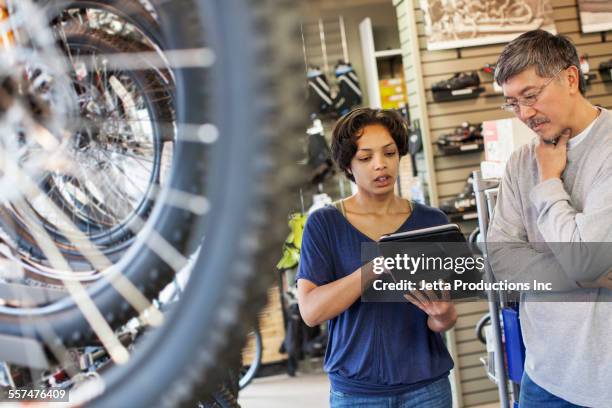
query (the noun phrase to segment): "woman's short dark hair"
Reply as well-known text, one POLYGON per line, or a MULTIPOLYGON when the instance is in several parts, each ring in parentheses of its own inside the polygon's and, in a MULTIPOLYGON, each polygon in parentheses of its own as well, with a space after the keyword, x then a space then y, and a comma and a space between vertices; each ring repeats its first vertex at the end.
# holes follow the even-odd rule
POLYGON ((333 131, 331 149, 333 158, 337 165, 351 181, 355 181, 353 175, 349 173, 350 164, 357 151, 357 141, 361 136, 365 127, 371 125, 382 125, 387 129, 397 146, 400 157, 406 155, 408 151, 408 125, 401 115, 397 112, 392 110, 388 110, 365 108, 357 108, 340 118, 335 125, 333 131))

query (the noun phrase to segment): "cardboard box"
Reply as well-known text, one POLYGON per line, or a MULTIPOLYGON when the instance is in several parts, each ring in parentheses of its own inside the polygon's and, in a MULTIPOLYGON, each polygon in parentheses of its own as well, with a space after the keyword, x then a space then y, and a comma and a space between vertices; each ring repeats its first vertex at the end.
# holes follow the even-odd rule
POLYGON ((404 78, 391 78, 387 79, 379 80, 379 88, 381 100, 381 105, 383 109, 399 109, 406 105, 407 101, 407 96, 404 78))
POLYGON ((381 108, 384 109, 391 109, 396 110, 404 108, 407 104, 404 102, 390 101, 383 101, 381 104, 381 108))
POLYGON ((382 99, 386 101, 393 102, 406 102, 406 99, 404 95, 402 94, 395 94, 382 98, 382 99))
POLYGON ((387 86, 380 86, 380 93, 381 97, 400 94, 398 95, 404 95, 403 87, 401 86, 385 87, 387 86))
POLYGON ((403 86, 404 84, 404 79, 402 78, 392 78, 388 79, 385 79, 379 80, 379 85, 382 87, 390 87, 403 86))
POLYGON ((506 163, 513 151, 525 144, 530 143, 533 138, 538 135, 534 132, 517 118, 511 118, 492 121, 487 121, 483 122, 483 132, 485 148, 485 160, 491 162, 506 163))
POLYGON ((483 178, 502 178, 505 170, 506 163, 497 162, 491 161, 483 161, 480 165, 481 169, 481 173, 483 178))
POLYGON ((381 97, 381 107, 384 109, 399 109, 403 107, 407 104, 407 100, 405 96, 401 94, 395 94, 393 95, 385 96, 381 97))

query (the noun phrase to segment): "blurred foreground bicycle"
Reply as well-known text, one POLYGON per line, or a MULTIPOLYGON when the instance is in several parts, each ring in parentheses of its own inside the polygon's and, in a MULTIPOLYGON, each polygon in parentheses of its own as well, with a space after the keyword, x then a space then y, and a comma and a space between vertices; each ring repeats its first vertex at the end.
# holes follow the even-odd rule
POLYGON ((296 52, 299 14, 291 1, 203 0, 149 1, 83 0, 9 1, 0 1, 0 198, 0 360, 20 369, 22 384, 73 388, 69 405, 114 406, 192 406, 213 389, 216 380, 246 334, 241 322, 251 322, 266 298, 262 295, 273 277, 256 271, 271 270, 285 233, 283 216, 288 210, 289 191, 300 179, 294 166, 296 145, 288 135, 302 131, 299 81, 301 59, 296 52), (155 306, 159 293, 186 267, 193 268, 179 302, 165 314, 155 306), (88 346, 107 354, 110 363, 90 376, 75 362, 74 349, 83 355, 88 346), (134 317, 149 330, 140 336, 129 329, 134 317))

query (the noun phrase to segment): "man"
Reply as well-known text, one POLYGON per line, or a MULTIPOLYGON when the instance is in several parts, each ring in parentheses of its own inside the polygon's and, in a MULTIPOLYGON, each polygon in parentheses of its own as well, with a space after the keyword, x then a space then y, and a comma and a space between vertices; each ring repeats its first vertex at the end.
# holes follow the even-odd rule
POLYGON ((525 373, 522 380, 520 402, 521 408, 540 407, 612 407, 612 303, 601 300, 610 298, 609 266, 605 271, 595 268, 569 268, 561 262, 559 253, 549 249, 557 243, 584 249, 586 242, 612 242, 612 113, 589 103, 584 96, 584 84, 579 67, 579 59, 575 48, 567 38, 540 30, 524 33, 506 46, 496 65, 495 80, 503 89, 506 102, 502 108, 512 112, 538 135, 533 142, 515 151, 507 165, 487 238, 489 245, 501 245, 514 248, 512 262, 502 260, 492 264, 495 277, 523 282, 542 281, 554 282, 555 290, 568 290, 585 287, 580 293, 582 302, 541 302, 534 293, 521 297, 521 322, 526 351, 525 373))

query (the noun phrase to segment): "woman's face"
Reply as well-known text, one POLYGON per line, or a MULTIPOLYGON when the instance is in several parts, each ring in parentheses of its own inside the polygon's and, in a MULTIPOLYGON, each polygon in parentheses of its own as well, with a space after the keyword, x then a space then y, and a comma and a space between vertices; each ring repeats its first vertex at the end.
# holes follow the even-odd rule
POLYGON ((365 126, 361 135, 357 140, 357 151, 351 162, 350 169, 357 185, 361 190, 373 194, 387 194, 394 191, 394 185, 398 174, 399 164, 399 152, 396 144, 389 132, 384 126, 377 124, 365 126))

